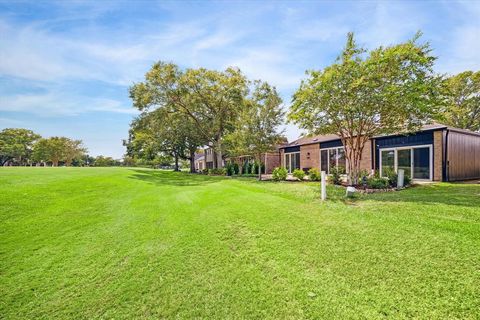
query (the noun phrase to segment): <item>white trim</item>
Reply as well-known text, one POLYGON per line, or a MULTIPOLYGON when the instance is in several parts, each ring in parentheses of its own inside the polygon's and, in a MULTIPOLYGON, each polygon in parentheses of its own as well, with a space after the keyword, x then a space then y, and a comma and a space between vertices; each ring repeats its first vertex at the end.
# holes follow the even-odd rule
POLYGON ((379 148, 379 168, 380 176, 383 176, 382 163, 382 151, 394 151, 394 169, 396 173, 398 170, 398 150, 406 150, 411 149, 410 161, 411 163, 410 168, 411 172, 410 176, 412 180, 421 181, 433 181, 433 144, 429 144, 425 145, 420 145, 400 147, 386 148, 379 148), (419 148, 429 148, 429 179, 423 179, 413 178, 414 174, 414 154, 413 150, 419 148))
MULTIPOLYGON (((296 152, 292 152, 284 153, 284 167, 286 168, 288 173, 292 173, 294 171, 292 170, 291 169, 291 155, 289 158, 290 160, 287 166, 287 160, 286 162, 287 155, 298 154, 302 153, 299 151, 296 152)), ((300 169, 300 162, 298 165, 300 169)))

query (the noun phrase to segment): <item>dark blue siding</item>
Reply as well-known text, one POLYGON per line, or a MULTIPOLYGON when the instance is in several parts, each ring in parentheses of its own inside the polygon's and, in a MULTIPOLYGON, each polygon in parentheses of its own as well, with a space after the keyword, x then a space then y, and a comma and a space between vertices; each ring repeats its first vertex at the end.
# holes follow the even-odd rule
POLYGON ((320 145, 320 149, 324 149, 328 148, 339 147, 343 146, 343 145, 340 139, 337 140, 336 140, 325 142, 321 142, 320 145))
POLYGON ((384 137, 375 139, 375 168, 379 169, 379 148, 390 148, 411 146, 422 145, 433 144, 433 131, 425 131, 414 134, 406 135, 401 135, 384 137))
POLYGON ((293 146, 291 147, 287 147, 284 149, 285 153, 299 152, 300 150, 300 146, 293 146))

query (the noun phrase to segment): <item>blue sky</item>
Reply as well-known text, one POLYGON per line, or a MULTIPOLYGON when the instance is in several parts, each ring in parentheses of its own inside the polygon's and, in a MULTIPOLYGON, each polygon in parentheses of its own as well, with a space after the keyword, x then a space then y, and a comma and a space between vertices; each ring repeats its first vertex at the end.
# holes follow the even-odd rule
MULTIPOLYGON (((60 135, 82 139, 92 155, 102 154, 120 158, 124 151, 120 140, 126 138, 130 122, 136 114, 128 97, 128 87, 135 82, 140 81, 153 62, 159 60, 172 61, 183 67, 205 67, 215 69, 237 66, 250 78, 265 80, 279 88, 287 109, 292 95, 303 77, 306 69, 320 69, 332 63, 344 44, 347 31, 355 32, 358 42, 368 48, 391 44, 411 38, 418 29, 424 32, 423 40, 430 42, 438 59, 436 67, 438 72, 451 74, 466 70, 480 70, 480 2, 421 1, 391 2, 370 2, 354 1, 322 2, 278 1, 268 2, 252 1, 238 2, 230 1, 212 2, 92 1, 0 1, 0 129, 7 127, 19 127, 30 128, 45 136, 60 135)), ((289 139, 295 139, 300 132, 290 125, 285 128, 289 139)))

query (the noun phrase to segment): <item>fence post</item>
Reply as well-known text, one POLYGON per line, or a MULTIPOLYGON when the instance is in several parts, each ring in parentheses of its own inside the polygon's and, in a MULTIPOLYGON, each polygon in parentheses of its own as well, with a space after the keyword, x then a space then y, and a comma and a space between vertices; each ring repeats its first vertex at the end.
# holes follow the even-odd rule
POLYGON ((327 197, 326 190, 326 173, 325 171, 321 171, 321 198, 322 200, 326 200, 326 195, 327 197))

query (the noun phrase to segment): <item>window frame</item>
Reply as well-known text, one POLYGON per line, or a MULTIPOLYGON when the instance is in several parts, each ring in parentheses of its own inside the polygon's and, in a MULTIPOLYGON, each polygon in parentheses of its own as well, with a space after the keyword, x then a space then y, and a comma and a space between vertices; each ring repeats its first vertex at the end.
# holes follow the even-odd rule
POLYGON ((379 148, 379 172, 381 177, 383 177, 382 162, 382 151, 394 151, 394 168, 395 172, 398 172, 398 150, 410 149, 410 176, 412 180, 419 181, 433 181, 433 144, 428 144, 424 145, 407 146, 397 147, 393 147, 379 148), (424 179, 414 178, 414 149, 426 148, 429 147, 429 179, 424 179))
MULTIPOLYGON (((296 152, 292 152, 284 153, 284 168, 286 168, 288 173, 292 173, 296 168, 295 167, 292 171, 291 168, 291 155, 298 154, 302 153, 299 151, 294 151, 296 152), (290 155, 288 165, 287 162, 287 155, 290 155)), ((299 169, 301 168, 300 164, 300 160, 298 164, 299 169)), ((299 161, 301 158, 301 156, 299 156, 299 161)))
MULTIPOLYGON (((345 156, 346 152, 344 145, 340 147, 321 148, 320 151, 320 156, 319 154, 320 160, 320 171, 322 167, 322 151, 327 151, 327 170, 326 175, 330 174, 330 152, 331 150, 335 150, 335 159, 336 163, 335 166, 338 167, 338 149, 343 149, 344 153, 345 156)), ((345 157, 345 174, 347 173, 348 167, 346 156, 345 157)))

